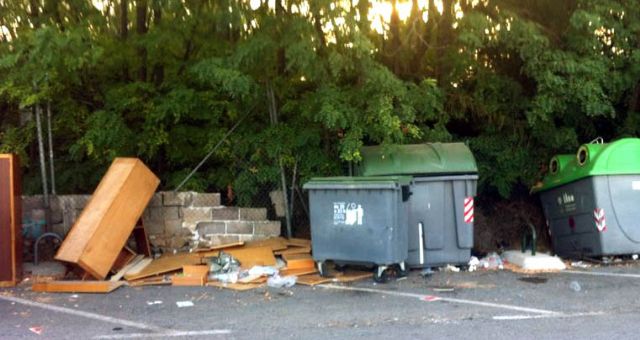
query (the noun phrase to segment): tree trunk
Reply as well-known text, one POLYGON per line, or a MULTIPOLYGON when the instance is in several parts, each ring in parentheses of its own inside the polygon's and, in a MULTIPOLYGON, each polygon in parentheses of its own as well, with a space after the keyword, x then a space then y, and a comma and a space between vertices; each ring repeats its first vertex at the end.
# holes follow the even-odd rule
MULTIPOLYGON (((138 0, 136 3, 136 32, 139 38, 145 35, 147 31, 147 0, 138 0)), ((145 83, 147 76, 147 50, 143 42, 139 41, 138 42, 137 52, 138 56, 140 65, 138 71, 138 80, 145 83)))
MULTIPOLYGON (((154 64, 152 73, 153 81, 156 86, 160 86, 163 82, 164 78, 164 67, 161 61, 158 61, 154 64)), ((160 25, 162 17, 162 10, 161 6, 159 2, 161 0, 155 0, 153 7, 153 22, 156 27, 160 25)))

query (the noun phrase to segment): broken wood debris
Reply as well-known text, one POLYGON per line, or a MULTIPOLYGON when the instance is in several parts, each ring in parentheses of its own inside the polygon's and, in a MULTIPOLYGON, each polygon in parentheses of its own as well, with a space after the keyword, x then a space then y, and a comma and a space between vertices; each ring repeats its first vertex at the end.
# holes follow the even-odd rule
MULTIPOLYGON (((78 292, 107 293, 124 284, 134 287, 155 285, 192 286, 214 287, 239 291, 244 291, 264 287, 267 282, 267 276, 274 272, 283 278, 297 276, 297 284, 313 286, 319 284, 333 282, 350 282, 371 277, 371 272, 348 270, 344 272, 332 271, 330 277, 321 277, 318 273, 315 263, 311 255, 310 241, 301 239, 286 239, 279 237, 253 242, 236 242, 198 250, 190 253, 167 254, 155 259, 134 253, 134 258, 112 275, 108 281, 54 281, 48 285, 34 284, 33 290, 44 292, 78 292), (242 274, 237 276, 230 282, 218 281, 211 271, 211 259, 219 257, 221 252, 231 256, 239 262, 239 269, 242 274)), ((124 250, 122 254, 130 254, 130 250, 124 250)))

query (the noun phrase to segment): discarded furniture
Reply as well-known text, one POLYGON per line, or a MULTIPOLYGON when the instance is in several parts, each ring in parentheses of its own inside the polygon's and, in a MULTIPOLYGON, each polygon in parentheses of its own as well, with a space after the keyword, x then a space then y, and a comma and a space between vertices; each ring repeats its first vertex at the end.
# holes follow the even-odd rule
POLYGON ((108 274, 159 184, 159 179, 137 158, 116 158, 99 184, 86 206, 66 237, 56 255, 55 259, 76 264, 92 276, 98 279, 104 279, 108 274))
POLYGON ((14 286, 20 281, 22 274, 22 249, 21 226, 22 215, 21 214, 21 187, 19 159, 16 155, 10 154, 0 154, 0 287, 14 286))

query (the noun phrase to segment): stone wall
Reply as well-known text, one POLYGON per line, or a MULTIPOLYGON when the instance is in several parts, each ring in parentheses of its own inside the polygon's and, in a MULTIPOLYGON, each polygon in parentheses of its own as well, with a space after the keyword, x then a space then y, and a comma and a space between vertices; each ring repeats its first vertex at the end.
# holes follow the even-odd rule
MULTIPOLYGON (((281 221, 268 221, 266 208, 225 207, 221 205, 220 193, 172 192, 158 192, 152 198, 142 216, 142 220, 153 246, 162 251, 184 250, 197 245, 217 245, 225 243, 262 239, 281 235, 281 221)), ((65 236, 90 199, 90 195, 61 195, 50 198, 50 218, 53 232, 65 236)), ((25 228, 33 228, 44 221, 45 212, 42 196, 23 196, 23 224, 25 228)))

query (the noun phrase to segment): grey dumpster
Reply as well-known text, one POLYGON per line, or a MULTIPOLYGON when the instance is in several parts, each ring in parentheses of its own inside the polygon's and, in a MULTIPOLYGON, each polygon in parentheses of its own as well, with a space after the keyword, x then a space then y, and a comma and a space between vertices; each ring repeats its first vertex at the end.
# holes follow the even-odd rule
POLYGON ((431 143, 433 144, 393 145, 385 148, 378 146, 361 148, 362 161, 356 170, 359 175, 369 176, 382 175, 412 175, 414 179, 413 195, 410 200, 408 266, 417 268, 454 264, 468 264, 473 244, 474 198, 476 192, 478 175, 475 160, 469 148, 464 143, 431 143))
POLYGON ((558 155, 553 157, 549 165, 549 173, 539 186, 534 187, 532 191, 539 193, 551 236, 554 251, 560 256, 572 258, 591 257, 640 253, 640 138, 625 138, 609 144, 596 143, 581 145, 576 155, 558 155))
POLYGON ((303 186, 309 192, 311 235, 313 255, 322 276, 326 274, 325 261, 330 260, 342 264, 372 264, 377 266, 373 276, 376 281, 385 281, 388 267, 396 264, 402 272, 406 271, 405 262, 407 255, 407 228, 411 177, 394 176, 392 177, 338 177, 314 178, 303 186))

